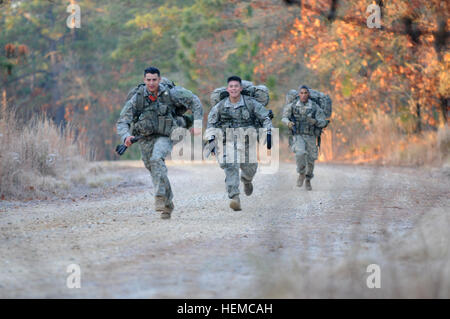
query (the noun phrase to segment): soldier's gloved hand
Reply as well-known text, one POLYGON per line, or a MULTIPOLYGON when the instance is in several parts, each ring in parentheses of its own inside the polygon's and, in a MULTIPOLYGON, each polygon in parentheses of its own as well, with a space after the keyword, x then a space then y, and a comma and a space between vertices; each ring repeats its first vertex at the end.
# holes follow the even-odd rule
POLYGON ((317 122, 317 120, 313 118, 309 117, 307 117, 307 122, 311 125, 315 125, 317 122))
POLYGON ((267 149, 270 150, 272 145, 271 130, 268 130, 267 133, 266 142, 267 140, 267 149))
POLYGON ((292 129, 292 127, 296 124, 292 122, 289 122, 288 124, 288 128, 291 129, 292 129))

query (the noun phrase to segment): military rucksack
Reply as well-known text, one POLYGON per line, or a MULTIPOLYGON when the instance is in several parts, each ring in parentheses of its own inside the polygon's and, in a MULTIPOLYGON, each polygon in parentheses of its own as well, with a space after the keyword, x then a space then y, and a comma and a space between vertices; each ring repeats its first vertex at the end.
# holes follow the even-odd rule
MULTIPOLYGON (((242 85, 243 88, 241 94, 248 96, 256 100, 264 106, 267 106, 269 102, 269 91, 267 87, 263 85, 257 85, 255 86, 252 82, 243 80, 242 85)), ((226 90, 226 87, 220 87, 222 88, 217 88, 211 93, 210 97, 211 105, 212 107, 221 101, 229 96, 229 94, 226 90)))
MULTIPOLYGON (((265 107, 268 105, 270 99, 269 92, 268 88, 264 85, 255 85, 249 81, 243 80, 242 83, 243 90, 242 88, 241 94, 249 97, 254 99, 265 107)), ((210 96, 211 106, 214 106, 229 96, 229 94, 226 90, 226 87, 222 87, 214 89, 210 96)), ((263 123, 256 119, 255 124, 255 128, 259 128, 263 127, 263 123)), ((269 116, 272 120, 273 114, 271 110, 269 110, 269 116)))

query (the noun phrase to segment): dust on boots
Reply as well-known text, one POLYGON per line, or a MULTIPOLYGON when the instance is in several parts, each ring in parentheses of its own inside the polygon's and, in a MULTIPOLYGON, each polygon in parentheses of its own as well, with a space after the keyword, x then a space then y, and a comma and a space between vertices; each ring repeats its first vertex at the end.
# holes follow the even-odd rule
POLYGON ((161 218, 164 219, 169 219, 174 208, 174 205, 172 201, 171 200, 168 204, 165 197, 161 196, 156 196, 155 199, 155 210, 159 212, 161 212, 161 218))
POLYGON ((306 190, 311 191, 312 189, 311 182, 310 178, 306 178, 306 177, 305 174, 299 174, 297 181, 297 187, 302 187, 304 182, 305 181, 305 186, 306 190), (306 179, 306 182, 305 180, 306 179))
POLYGON ((241 207, 239 195, 234 195, 231 199, 230 204, 230 208, 231 208, 235 211, 241 211, 241 207))

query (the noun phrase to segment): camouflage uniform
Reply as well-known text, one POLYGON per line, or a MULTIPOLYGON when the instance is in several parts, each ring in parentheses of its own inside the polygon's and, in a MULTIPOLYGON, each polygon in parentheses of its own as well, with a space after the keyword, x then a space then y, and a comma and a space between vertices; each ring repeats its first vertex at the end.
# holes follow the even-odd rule
POLYGON ((306 176, 307 180, 313 179, 314 162, 318 157, 318 149, 316 143, 316 137, 317 129, 323 127, 327 124, 325 115, 320 107, 310 99, 305 103, 301 102, 298 98, 291 103, 285 106, 283 113, 282 122, 287 125, 290 122, 294 122, 296 127, 296 135, 291 135, 289 138, 289 144, 291 151, 295 153, 298 173, 306 176), (315 119, 317 122, 313 125, 310 124, 307 119, 309 117, 315 119))
POLYGON ((154 102, 148 97, 152 94, 146 88, 143 90, 144 102, 143 106, 137 105, 138 97, 136 92, 131 99, 127 101, 120 114, 117 124, 117 132, 121 137, 123 141, 129 136, 146 136, 138 141, 145 166, 150 172, 155 190, 155 197, 161 196, 165 199, 166 205, 171 205, 173 196, 169 180, 167 176, 167 168, 165 164, 165 159, 172 150, 173 142, 169 136, 178 125, 175 117, 188 109, 192 111, 195 120, 201 121, 203 117, 203 110, 199 98, 190 91, 180 87, 175 87, 170 89, 164 85, 160 84, 157 98, 154 102), (134 125, 132 133, 130 133, 130 128, 132 124, 134 125))
POLYGON ((245 183, 250 183, 257 171, 257 162, 250 163, 249 158, 249 144, 248 139, 244 145, 238 145, 236 137, 234 140, 234 159, 227 163, 226 154, 226 128, 255 128, 255 124, 257 120, 263 123, 263 127, 267 130, 272 128, 271 120, 269 117, 269 111, 261 104, 254 99, 241 95, 240 101, 234 104, 227 98, 216 104, 211 110, 208 117, 207 129, 205 133, 205 139, 208 141, 217 129, 221 129, 223 133, 223 160, 221 164, 219 160, 220 167, 225 171, 226 179, 225 177, 226 189, 230 198, 240 194, 239 187, 239 167, 241 170, 241 180, 245 183), (237 161, 239 154, 239 150, 245 149, 245 162, 241 163, 237 161))

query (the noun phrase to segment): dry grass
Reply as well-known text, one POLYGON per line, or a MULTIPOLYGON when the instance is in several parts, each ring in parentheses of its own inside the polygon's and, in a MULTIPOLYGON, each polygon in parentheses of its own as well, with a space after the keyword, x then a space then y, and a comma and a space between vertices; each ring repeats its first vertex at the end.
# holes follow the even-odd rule
POLYGON ((305 262, 300 259, 286 257, 276 261, 272 264, 258 262, 256 269, 260 277, 257 287, 251 287, 249 294, 255 298, 450 298, 450 232, 450 215, 445 209, 437 208, 427 213, 413 230, 405 236, 394 237, 375 251, 367 252, 356 246, 349 255, 339 260, 330 260, 314 265, 305 262), (369 274, 366 267, 371 264, 376 264, 380 266, 381 287, 369 289, 366 283, 369 274))
POLYGON ((331 146, 331 136, 323 145, 323 150, 327 152, 327 156, 320 158, 323 160, 333 160, 357 163, 370 163, 384 165, 413 166, 422 166, 426 165, 435 166, 441 166, 447 164, 450 160, 449 154, 450 148, 450 128, 446 125, 442 126, 436 131, 428 131, 418 134, 407 133, 402 132, 397 122, 390 115, 380 112, 375 112, 369 120, 369 127, 365 132, 355 128, 349 131, 353 133, 345 137, 349 143, 342 143, 334 139, 335 145, 331 146), (331 149, 338 149, 341 156, 333 157, 331 149))
MULTIPOLYGON (((375 112, 368 118, 368 126, 366 130, 356 125, 352 126, 351 122, 345 123, 332 122, 329 127, 324 130, 318 160, 320 162, 340 162, 360 164, 364 163, 380 165, 411 166, 437 166, 450 165, 450 128, 446 125, 440 127, 435 131, 425 131, 421 134, 405 133, 390 115, 380 112, 375 112), (343 140, 336 137, 336 131, 343 131, 344 126, 346 133, 343 140)), ((288 146, 288 142, 284 131, 280 137, 280 159, 284 160, 293 161, 294 157, 288 146)))
POLYGON ((450 146, 450 129, 447 125, 439 128, 437 132, 426 132, 420 136, 416 136, 404 137, 399 139, 399 146, 386 155, 385 162, 386 164, 399 165, 412 165, 416 166, 429 165, 439 166, 448 163, 450 146))
POLYGON ((76 184, 88 184, 87 175, 96 176, 88 171, 92 167, 87 162, 90 151, 87 145, 85 136, 81 135, 76 136, 76 131, 72 126, 68 125, 63 132, 49 119, 45 117, 35 117, 28 122, 24 124, 18 119, 12 111, 3 111, 0 117, 0 195, 2 199, 21 199, 33 197, 43 197, 48 195, 57 194, 62 191, 67 191, 76 184))

